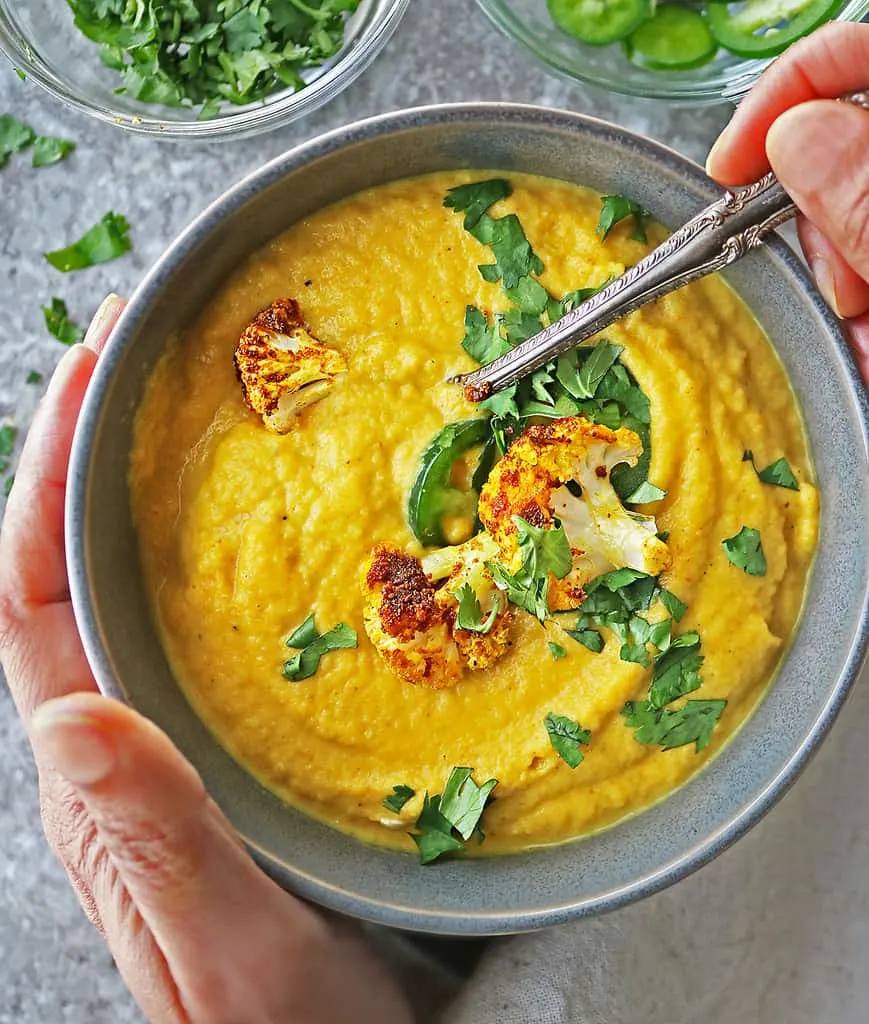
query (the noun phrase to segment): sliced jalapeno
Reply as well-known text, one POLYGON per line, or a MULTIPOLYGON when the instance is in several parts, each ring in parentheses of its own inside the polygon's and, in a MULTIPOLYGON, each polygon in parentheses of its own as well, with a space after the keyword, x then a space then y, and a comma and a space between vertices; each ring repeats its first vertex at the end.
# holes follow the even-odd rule
POLYGON ((764 58, 778 55, 798 39, 806 35, 837 14, 843 5, 842 0, 747 0, 745 4, 723 3, 708 3, 706 17, 712 34, 720 45, 735 55, 750 58, 764 58))
POLYGON ((490 458, 491 447, 485 443, 492 438, 488 419, 478 418, 446 425, 423 452, 418 473, 411 490, 408 506, 409 525, 416 538, 426 546, 439 546, 456 542, 454 538, 445 536, 445 520, 449 517, 464 517, 474 523, 480 488, 489 474, 480 472, 484 462, 490 458), (473 476, 471 490, 463 491, 453 486, 451 480, 453 468, 457 461, 480 445, 484 446, 477 472, 473 476))
POLYGON ((561 29, 580 41, 589 45, 602 46, 624 39, 650 15, 653 9, 652 0, 548 0, 549 11, 554 21, 561 29))

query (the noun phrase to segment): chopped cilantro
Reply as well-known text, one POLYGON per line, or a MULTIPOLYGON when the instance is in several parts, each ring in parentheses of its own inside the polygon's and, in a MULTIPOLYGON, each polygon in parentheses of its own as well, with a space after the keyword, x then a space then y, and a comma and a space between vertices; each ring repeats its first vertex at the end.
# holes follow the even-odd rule
POLYGON ((42 383, 43 379, 42 374, 35 370, 31 370, 27 373, 26 382, 29 385, 36 385, 42 383))
POLYGON ((72 345, 82 341, 85 333, 83 329, 69 319, 69 314, 65 301, 56 297, 51 300, 51 305, 42 307, 46 328, 57 340, 66 345, 72 345))
POLYGON ((5 480, 4 485, 4 496, 8 498, 12 489, 14 482, 15 478, 14 474, 10 474, 5 480))
POLYGON ((581 727, 577 722, 566 716, 559 716, 549 711, 544 721, 552 746, 561 758, 574 770, 585 759, 580 746, 589 744, 591 737, 591 732, 581 727))
POLYGON ((683 602, 671 592, 663 588, 658 595, 665 608, 675 621, 680 621, 687 610, 687 605, 683 602))
POLYGON ((547 644, 549 650, 554 660, 558 660, 567 657, 567 650, 562 646, 554 642, 549 641, 547 644))
POLYGON ((656 708, 662 708, 676 700, 700 688, 701 684, 699 672, 704 660, 703 656, 698 653, 700 649, 700 639, 696 633, 681 635, 673 645, 656 659, 649 694, 649 701, 656 708))
POLYGON ((123 216, 109 212, 78 241, 62 249, 46 253, 45 257, 52 266, 63 272, 70 272, 113 260, 127 252, 132 248, 128 235, 129 225, 123 216))
POLYGON ((471 183, 449 189, 443 203, 444 207, 465 213, 463 228, 469 231, 477 224, 484 213, 496 202, 509 196, 512 190, 508 182, 502 179, 492 179, 484 181, 471 183))
POLYGON ((596 231, 602 242, 605 240, 615 225, 629 217, 633 217, 634 227, 630 237, 640 242, 647 243, 646 225, 649 215, 639 204, 625 197, 618 195, 601 196, 602 208, 596 231))
POLYGON ((568 373, 564 363, 573 355, 579 356, 577 352, 567 354, 567 359, 563 356, 559 361, 559 380, 568 392, 578 399, 594 398, 598 389, 606 374, 615 363, 623 351, 623 347, 615 345, 603 339, 591 348, 586 358, 575 369, 575 373, 568 373))
POLYGON ((507 297, 523 313, 535 318, 537 332, 543 329, 539 319, 540 315, 545 311, 550 300, 549 294, 546 290, 535 278, 527 276, 519 279, 516 286, 506 290, 507 297))
POLYGON ((519 516, 513 516, 512 520, 518 531, 518 546, 523 559, 523 568, 531 577, 541 577, 551 573, 558 579, 564 578, 571 571, 572 559, 570 545, 560 521, 555 518, 553 526, 546 528, 535 527, 519 516))
POLYGON ((480 364, 485 365, 509 351, 512 345, 501 337, 499 324, 490 325, 484 314, 474 306, 468 304, 466 308, 465 321, 465 336, 462 342, 462 346, 468 354, 480 364))
POLYGON ((284 663, 283 674, 288 681, 298 682, 310 678, 316 673, 322 656, 330 651, 355 648, 359 645, 356 631, 345 624, 340 623, 324 634, 320 634, 314 623, 314 616, 312 613, 290 636, 287 641, 287 646, 298 649, 298 653, 284 663))
POLYGON ((479 599, 470 584, 465 583, 457 590, 455 595, 458 601, 458 610, 456 616, 455 623, 458 628, 468 630, 482 634, 486 634, 490 632, 501 609, 501 595, 495 594, 490 612, 487 619, 483 621, 479 599))
POLYGON ((48 166, 60 162, 76 148, 73 142, 59 138, 47 136, 41 136, 35 139, 32 154, 32 166, 38 168, 48 166))
POLYGON ((0 427, 0 457, 7 458, 13 454, 18 432, 18 428, 11 424, 6 424, 0 427))
POLYGON ((538 577, 530 576, 523 568, 513 575, 497 562, 487 562, 486 565, 490 572, 497 587, 505 592, 510 602, 536 616, 541 623, 545 621, 549 615, 548 596, 549 575, 538 577))
POLYGON ((7 163, 9 156, 31 145, 36 137, 34 132, 30 127, 9 114, 0 115, 0 169, 7 163))
POLYGON ((543 273, 543 264, 533 251, 516 214, 510 214, 496 220, 484 213, 470 232, 481 243, 491 248, 496 262, 492 265, 481 266, 480 271, 485 280, 494 283, 501 280, 505 289, 509 290, 517 287, 521 279, 533 273, 543 273))
POLYGON ((26 81, 26 76, 25 72, 21 69, 16 67, 14 69, 15 73, 21 81, 26 81))
POLYGON ((758 477, 762 482, 788 489, 798 491, 799 484, 786 458, 781 457, 761 470, 757 469, 752 450, 745 450, 742 461, 750 461, 758 477))
POLYGON ((681 708, 674 710, 656 708, 647 702, 628 702, 622 712, 628 726, 636 731, 635 738, 640 744, 659 745, 666 751, 693 743, 698 753, 708 746, 713 731, 728 702, 724 700, 690 700, 681 708))
POLYGON ((628 503, 637 504, 645 504, 661 500, 666 496, 667 491, 652 484, 648 481, 644 481, 636 491, 625 499, 628 503))
POLYGON ((395 785, 393 788, 393 793, 384 798, 382 803, 385 808, 397 814, 401 812, 406 803, 415 796, 415 791, 410 787, 406 785, 395 785))
POLYGON ((452 770, 442 795, 429 796, 428 791, 424 794, 422 810, 416 822, 416 834, 411 835, 419 850, 421 863, 431 863, 444 853, 461 851, 475 832, 481 837, 480 821, 492 791, 499 782, 493 778, 480 786, 472 779, 473 769, 465 767, 456 767, 452 770))
POLYGON ((722 540, 722 546, 728 558, 733 565, 742 569, 747 574, 757 576, 766 576, 767 564, 762 545, 760 533, 755 529, 743 526, 738 535, 722 540))
POLYGON ((573 639, 594 653, 600 653, 604 648, 604 641, 602 635, 598 630, 585 627, 573 629, 566 629, 565 632, 573 639))

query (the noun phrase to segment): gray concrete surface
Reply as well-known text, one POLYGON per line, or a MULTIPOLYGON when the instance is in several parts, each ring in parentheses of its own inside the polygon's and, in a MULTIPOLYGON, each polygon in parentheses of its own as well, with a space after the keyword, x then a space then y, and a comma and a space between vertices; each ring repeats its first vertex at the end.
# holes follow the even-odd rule
MULTIPOLYGON (((0 68, 0 112, 15 113, 42 133, 74 138, 79 148, 69 160, 48 170, 32 171, 26 158, 13 159, 0 174, 0 284, 4 317, 0 321, 0 418, 11 417, 24 433, 40 390, 23 382, 32 367, 48 375, 63 349, 45 333, 39 306, 54 294, 64 296, 76 320, 86 322, 107 290, 129 293, 152 261, 191 218, 227 186, 266 159, 319 132, 360 117, 414 104, 475 99, 526 101, 590 112, 649 134, 700 160, 730 112, 724 107, 699 112, 616 98, 552 78, 491 28, 471 0, 414 1, 400 30, 378 62, 342 97, 304 121, 260 139, 192 146, 133 137, 63 107, 31 82, 21 82, 7 66, 0 68), (132 225, 134 252, 114 263, 63 278, 46 264, 40 254, 78 236, 109 209, 124 213, 132 225)), ((122 985, 105 948, 90 927, 41 836, 32 760, 8 693, 0 687, 0 1024, 125 1024, 142 1019, 122 985)), ((866 779, 866 748, 854 726, 837 732, 802 786, 811 813, 823 815, 834 848, 836 820, 827 791, 840 776, 866 779)), ((865 848, 869 810, 864 799, 862 818, 853 819, 840 841, 865 848)), ((775 814, 746 842, 759 850, 765 831, 781 831, 783 819, 775 814)), ((852 701, 849 716, 860 711, 852 701)))

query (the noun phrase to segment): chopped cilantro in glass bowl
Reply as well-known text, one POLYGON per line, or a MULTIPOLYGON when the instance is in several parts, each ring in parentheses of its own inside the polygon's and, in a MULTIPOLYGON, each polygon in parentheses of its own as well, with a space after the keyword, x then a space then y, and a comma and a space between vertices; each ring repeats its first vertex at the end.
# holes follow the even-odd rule
POLYGON ((388 42, 410 0, 182 0, 168 0, 158 5, 142 0, 0 0, 0 47, 21 73, 69 104, 100 119, 134 131, 170 138, 208 138, 251 135, 291 122, 326 103, 354 81, 388 42))
MULTIPOLYGON (((665 8, 674 23, 668 39, 657 27, 650 32, 647 20, 638 38, 638 27, 627 15, 636 8, 640 23, 654 8, 653 0, 610 0, 606 3, 591 4, 580 0, 477 0, 481 8, 500 29, 527 48, 540 61, 569 78, 624 95, 674 101, 694 106, 741 99, 773 57, 747 58, 718 46, 718 38, 706 49, 698 46, 696 35, 686 23, 689 18, 699 21, 705 36, 713 37, 703 25, 706 4, 684 0, 658 0, 657 9, 665 8), (555 23, 553 11, 575 32, 593 39, 597 45, 589 45, 555 23), (600 32, 588 32, 588 12, 597 12, 600 32), (620 22, 628 34, 623 40, 620 22)), ((859 22, 869 14, 869 0, 842 0, 832 21, 859 22)), ((710 0, 709 6, 715 23, 749 5, 710 0)), ((798 4, 793 0, 780 0, 762 5, 765 10, 808 9, 812 3, 798 4)), ((760 0, 751 0, 757 9, 760 0)))

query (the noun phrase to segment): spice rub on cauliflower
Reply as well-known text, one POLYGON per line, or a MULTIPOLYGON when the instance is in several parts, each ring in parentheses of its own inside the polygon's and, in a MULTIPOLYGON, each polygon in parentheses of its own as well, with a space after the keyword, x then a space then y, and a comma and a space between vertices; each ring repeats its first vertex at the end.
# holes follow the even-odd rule
POLYGON ((486 669, 505 653, 510 646, 509 629, 514 613, 496 590, 485 561, 498 554, 498 547, 487 534, 481 534, 462 545, 442 549, 421 560, 384 544, 376 546, 365 566, 362 583, 365 593, 364 624, 370 640, 391 670, 405 681, 441 689, 456 684, 468 670, 486 669), (472 599, 475 613, 465 620, 461 602, 472 599))
POLYGON ((235 360, 246 404, 263 418, 266 427, 278 434, 287 433, 292 427, 295 416, 305 407, 325 397, 339 376, 348 370, 343 354, 315 338, 302 317, 298 302, 293 299, 279 299, 258 314, 244 330, 235 351, 235 360))
POLYGON ((610 481, 611 471, 622 462, 634 466, 642 453, 642 443, 636 433, 624 427, 614 431, 580 417, 568 417, 529 427, 509 447, 504 457, 493 469, 481 492, 478 512, 480 520, 499 546, 501 563, 512 573, 523 567, 515 516, 520 518, 542 530, 560 521, 570 544, 573 566, 563 579, 551 578, 548 593, 549 608, 553 611, 575 609, 584 598, 584 587, 590 580, 613 569, 627 566, 655 576, 669 568, 672 560, 667 545, 658 538, 655 519, 624 508, 610 481))

